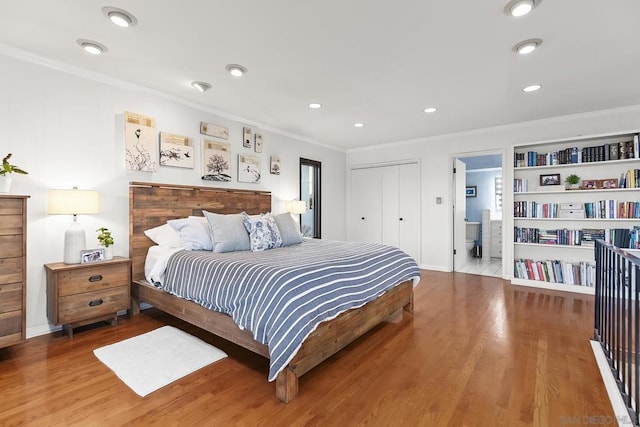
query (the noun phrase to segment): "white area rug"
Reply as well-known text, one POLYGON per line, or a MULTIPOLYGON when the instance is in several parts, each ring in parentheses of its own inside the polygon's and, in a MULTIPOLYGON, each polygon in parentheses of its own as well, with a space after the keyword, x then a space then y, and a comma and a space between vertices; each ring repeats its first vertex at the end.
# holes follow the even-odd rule
POLYGON ((179 329, 169 326, 165 326, 150 332, 110 345, 96 349, 94 353, 98 359, 113 371, 119 378, 137 394, 143 397, 156 390, 207 365, 226 357, 227 354, 213 346, 179 329))

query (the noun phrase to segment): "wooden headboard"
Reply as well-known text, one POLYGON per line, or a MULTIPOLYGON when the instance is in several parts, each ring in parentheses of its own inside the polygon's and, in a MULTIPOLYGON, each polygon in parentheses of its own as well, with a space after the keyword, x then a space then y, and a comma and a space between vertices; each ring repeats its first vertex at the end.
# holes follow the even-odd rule
POLYGON ((202 210, 225 214, 245 212, 251 215, 271 211, 271 193, 267 191, 257 191, 167 184, 138 182, 130 182, 129 191, 129 255, 132 260, 132 281, 144 280, 144 267, 146 255, 149 247, 153 245, 152 241, 144 235, 144 230, 165 224, 167 220, 187 217, 192 215, 202 216, 202 210))

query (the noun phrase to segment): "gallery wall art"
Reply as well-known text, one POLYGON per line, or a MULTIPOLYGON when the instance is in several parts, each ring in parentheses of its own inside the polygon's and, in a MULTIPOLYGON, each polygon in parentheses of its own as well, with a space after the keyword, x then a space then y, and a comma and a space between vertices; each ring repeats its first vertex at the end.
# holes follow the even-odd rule
POLYGON ((193 147, 190 138, 165 132, 160 132, 160 165, 187 168, 194 168, 194 156, 193 147))
POLYGON ((229 129, 225 127, 205 122, 201 122, 200 127, 200 133, 206 135, 226 140, 229 138, 229 129))
POLYGON ((230 182, 232 177, 230 169, 231 157, 231 148, 229 143, 207 140, 202 140, 202 169, 203 173, 202 180, 230 182))
POLYGON ((241 182, 255 183, 259 183, 261 178, 261 162, 259 156, 250 155, 246 155, 238 154, 238 181, 241 182))
POLYGON ((125 161, 127 169, 137 171, 153 172, 157 170, 158 160, 158 145, 156 141, 156 126, 154 118, 145 115, 128 112, 124 112, 125 130, 125 161))

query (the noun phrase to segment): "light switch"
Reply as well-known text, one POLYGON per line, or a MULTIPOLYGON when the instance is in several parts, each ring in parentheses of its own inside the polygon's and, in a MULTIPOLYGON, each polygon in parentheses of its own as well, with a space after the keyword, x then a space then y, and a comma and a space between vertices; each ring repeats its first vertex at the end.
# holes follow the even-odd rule
POLYGON ((436 200, 436 204, 442 204, 442 197, 437 197, 436 200))

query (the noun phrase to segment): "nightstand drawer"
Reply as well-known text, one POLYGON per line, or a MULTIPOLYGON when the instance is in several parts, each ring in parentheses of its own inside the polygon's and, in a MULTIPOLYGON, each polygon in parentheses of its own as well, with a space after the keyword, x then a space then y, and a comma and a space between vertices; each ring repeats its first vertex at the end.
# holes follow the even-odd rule
POLYGON ((24 260, 21 258, 0 258, 0 285, 5 284, 11 283, 22 282, 23 278, 23 264, 24 260))
POLYGON ((69 323, 113 313, 130 308, 129 285, 115 288, 61 297, 59 301, 58 323, 69 323))
POLYGON ((121 263, 110 265, 96 263, 95 266, 85 268, 63 271, 58 273, 58 295, 61 297, 82 293, 96 291, 129 285, 129 263, 121 263))
POLYGON ((14 283, 10 284, 0 284, 0 313, 4 313, 12 311, 20 310, 22 307, 22 300, 23 290, 22 283, 14 283))

